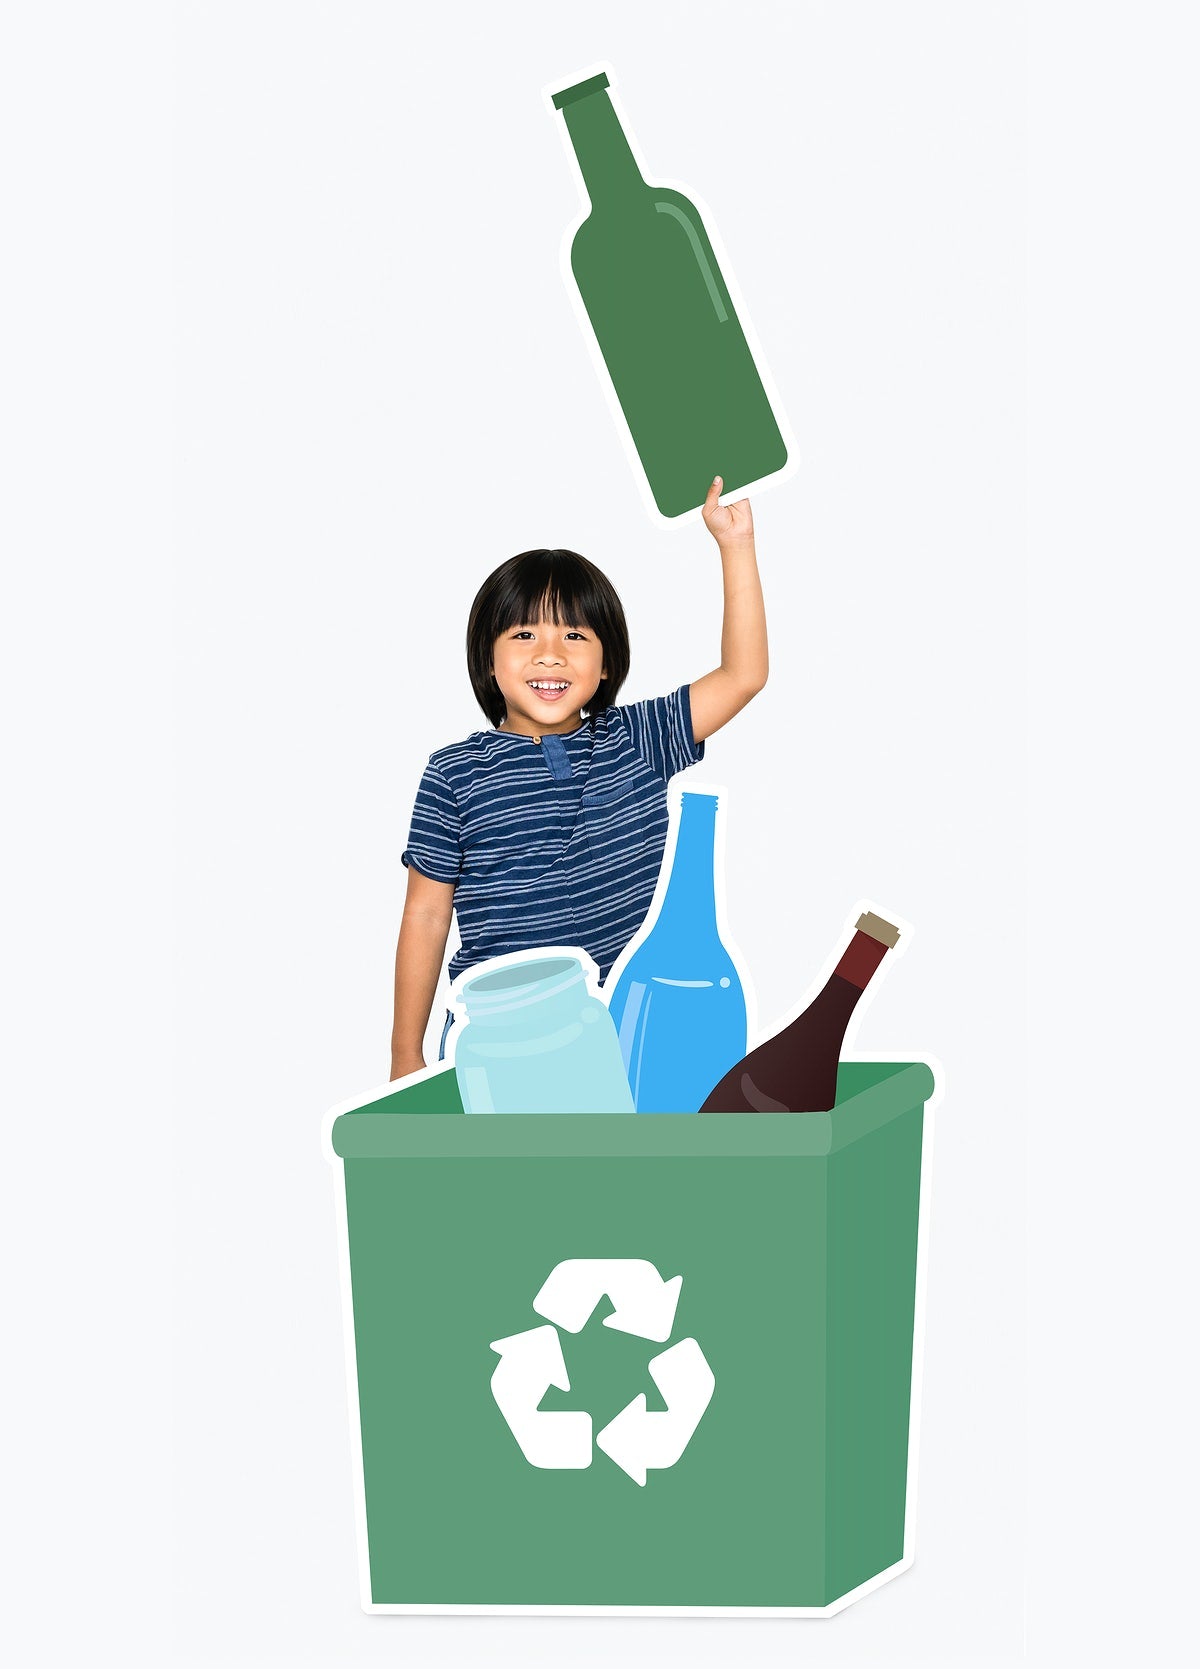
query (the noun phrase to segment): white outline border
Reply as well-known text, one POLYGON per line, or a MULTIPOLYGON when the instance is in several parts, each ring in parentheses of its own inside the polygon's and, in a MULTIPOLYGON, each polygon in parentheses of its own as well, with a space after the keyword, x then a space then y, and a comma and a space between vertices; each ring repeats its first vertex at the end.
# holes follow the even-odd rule
MULTIPOLYGON (((903 1552, 900 1560, 824 1607, 472 1605, 377 1604, 372 1601, 344 1162, 332 1147, 332 1127, 338 1118, 442 1073, 453 1061, 453 1028, 445 1061, 333 1106, 322 1120, 322 1150, 335 1171, 335 1198, 361 1607, 369 1615, 425 1615, 602 1617, 831 1618, 911 1568, 915 1561, 918 1464, 923 1380, 935 1112, 944 1094, 945 1076, 940 1060, 924 1051, 905 1051, 909 1060, 930 1066, 935 1084, 924 1106, 919 1196, 903 1552)), ((692 186, 650 173, 616 88, 613 64, 603 60, 543 85, 543 101, 557 128, 583 205, 560 242, 560 272, 642 499, 653 522, 672 529, 703 519, 701 506, 669 518, 658 509, 569 264, 573 237, 591 213, 590 199, 563 119, 553 104, 553 94, 603 72, 608 77, 608 94, 644 180, 688 196, 700 215, 787 450, 787 461, 779 471, 734 489, 733 503, 791 479, 799 470, 796 442, 711 208, 692 186)), ((742 980, 747 1006, 748 1047, 755 1047, 805 1009, 832 972, 849 939, 846 935, 796 1004, 768 1028, 756 1032, 757 1005, 744 958, 729 935, 724 898, 725 816, 718 815, 716 861, 718 929, 742 980)), ((597 987, 595 964, 583 953, 589 991, 605 1000, 635 946, 643 940, 660 912, 680 821, 673 813, 659 882, 643 927, 614 963, 604 992, 597 987)), ((860 899, 847 925, 868 909, 885 915, 902 933, 893 958, 911 942, 912 926, 860 899)), ((504 966, 553 954, 581 955, 578 947, 552 946, 495 959, 504 966)), ((674 791, 714 794, 726 811, 728 792, 718 785, 687 784, 674 791)), ((849 1045, 860 1024, 867 1001, 859 1001, 845 1040, 849 1045)), ((456 985, 452 1005, 462 1007, 456 985)), ((874 979, 865 998, 875 995, 874 979)))

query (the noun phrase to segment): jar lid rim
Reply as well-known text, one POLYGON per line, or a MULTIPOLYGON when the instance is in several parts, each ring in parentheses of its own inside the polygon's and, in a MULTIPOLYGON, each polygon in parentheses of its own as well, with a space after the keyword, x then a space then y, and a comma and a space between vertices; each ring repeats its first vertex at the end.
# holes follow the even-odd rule
POLYGON ((461 998, 470 1014, 484 1011, 491 1013, 521 1007, 566 989, 584 979, 584 971, 577 957, 555 956, 509 965, 466 981, 461 989, 461 998))

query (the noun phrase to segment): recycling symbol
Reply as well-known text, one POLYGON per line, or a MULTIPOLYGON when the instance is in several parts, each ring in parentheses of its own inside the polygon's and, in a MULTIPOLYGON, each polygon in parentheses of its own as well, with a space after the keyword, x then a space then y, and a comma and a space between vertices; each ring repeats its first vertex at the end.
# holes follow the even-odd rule
MULTIPOLYGON (((532 1308, 549 1323, 493 1341, 489 1347, 501 1357, 490 1378, 493 1397, 528 1463, 542 1469, 585 1469, 592 1463, 593 1420, 587 1412, 539 1410, 538 1405, 550 1387, 571 1390, 558 1329, 578 1335, 606 1293, 614 1307, 603 1326, 664 1344, 672 1332, 683 1276, 664 1282, 652 1262, 633 1258, 581 1259, 559 1261, 533 1299, 532 1308)), ((639 1394, 595 1435, 595 1444, 642 1487, 649 1471, 672 1467, 684 1452, 712 1397, 716 1380, 696 1339, 686 1337, 650 1360, 648 1369, 667 1406, 665 1412, 648 1412, 645 1394, 639 1394)))

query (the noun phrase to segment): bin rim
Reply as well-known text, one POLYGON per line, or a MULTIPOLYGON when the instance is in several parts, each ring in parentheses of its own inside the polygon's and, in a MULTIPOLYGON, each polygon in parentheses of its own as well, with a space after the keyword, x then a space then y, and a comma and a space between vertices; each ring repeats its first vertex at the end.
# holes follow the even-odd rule
POLYGON ((435 1065, 386 1083, 367 1092, 337 1103, 326 1111, 321 1120, 321 1149, 326 1160, 336 1166, 342 1163, 341 1157, 334 1148, 332 1134, 335 1123, 345 1114, 360 1113, 382 1101, 390 1099, 399 1092, 441 1075, 447 1068, 442 1061, 435 1065))
POLYGON ((846 1060, 843 1068, 891 1068, 825 1113, 668 1115, 524 1114, 446 1116, 380 1106, 448 1068, 431 1068, 334 1107, 324 1118, 322 1144, 327 1159, 336 1166, 346 1159, 465 1157, 527 1158, 538 1157, 821 1157, 836 1153, 915 1106, 929 1111, 940 1096, 941 1072, 923 1060, 846 1060))

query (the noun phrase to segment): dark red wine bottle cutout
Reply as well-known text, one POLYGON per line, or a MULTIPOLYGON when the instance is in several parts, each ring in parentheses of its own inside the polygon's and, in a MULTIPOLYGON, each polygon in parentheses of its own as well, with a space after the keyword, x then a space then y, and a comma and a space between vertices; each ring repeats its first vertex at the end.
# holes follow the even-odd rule
POLYGON ((701 1106, 700 1113, 727 1112, 793 1113, 831 1110, 836 1100, 837 1070, 846 1030, 858 1001, 887 952, 899 939, 898 929, 868 911, 857 920, 855 934, 825 986, 803 1012, 783 1030, 751 1052, 722 1078, 701 1106))

